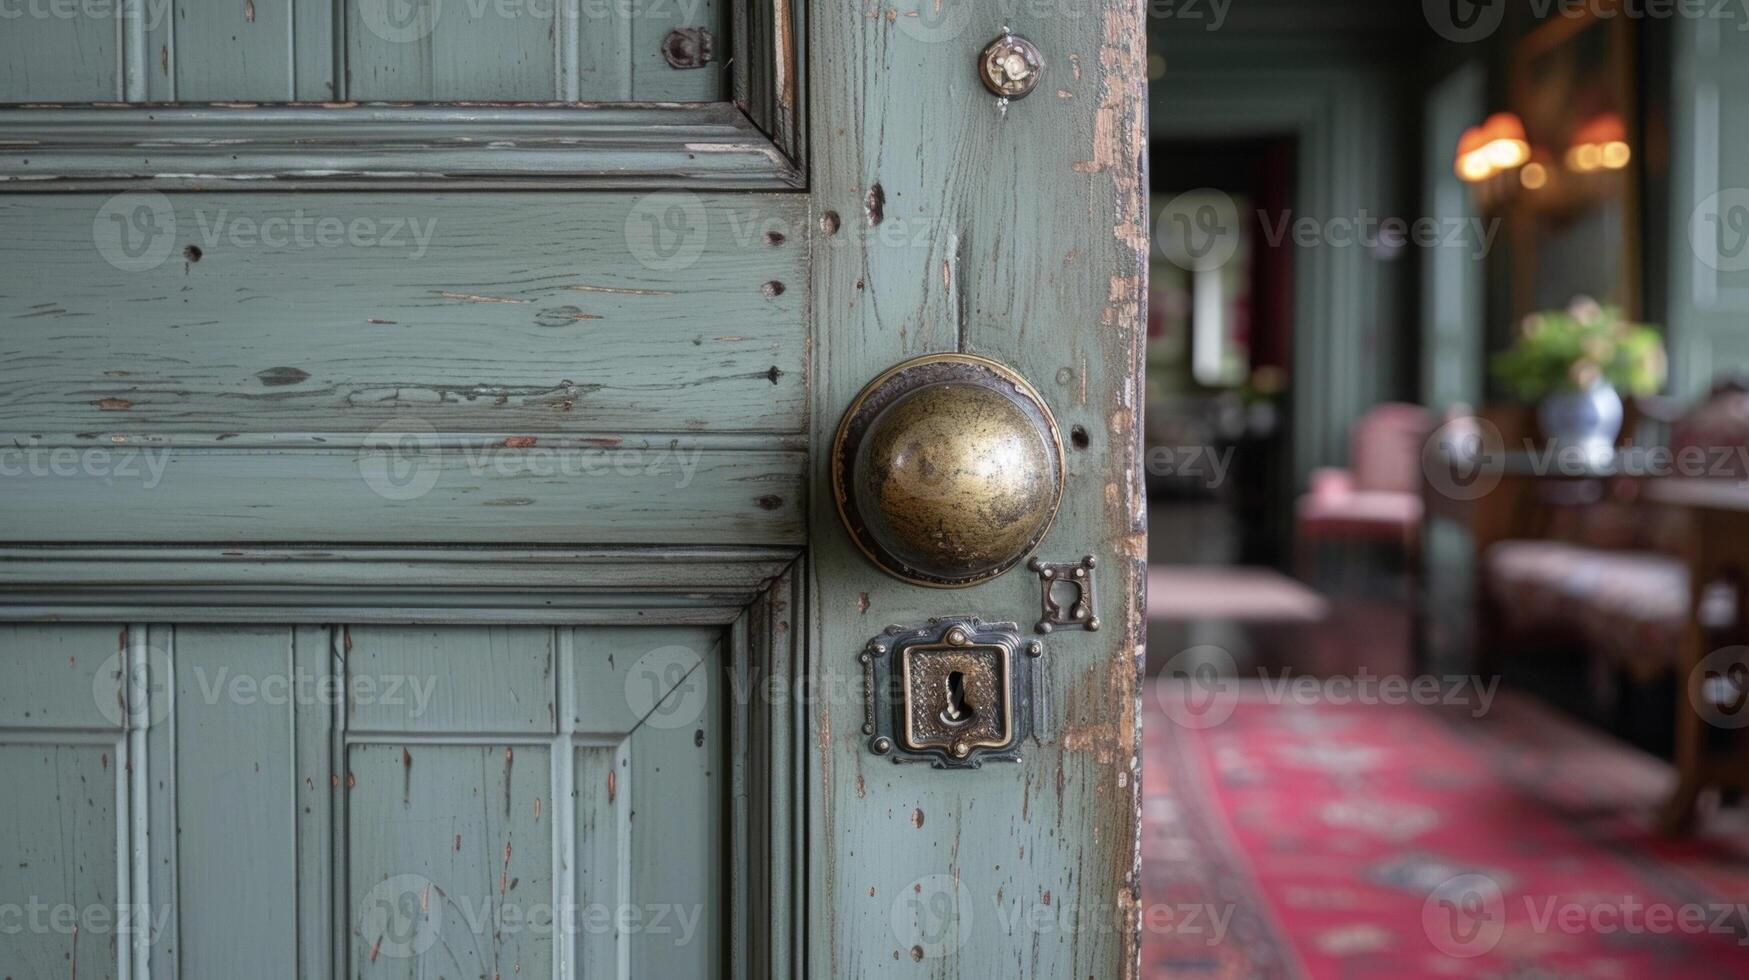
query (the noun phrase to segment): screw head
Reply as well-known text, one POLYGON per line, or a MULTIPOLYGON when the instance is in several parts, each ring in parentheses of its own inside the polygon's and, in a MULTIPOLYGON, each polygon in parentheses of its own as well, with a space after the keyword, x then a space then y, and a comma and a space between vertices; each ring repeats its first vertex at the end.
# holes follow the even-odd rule
POLYGON ((891 751, 892 745, 890 738, 883 736, 875 739, 872 746, 874 752, 884 755, 891 751))
POLYGON ((946 637, 948 643, 958 646, 966 644, 969 639, 968 634, 961 628, 955 627, 949 631, 946 637))
POLYGON ((1044 69, 1044 60, 1037 47, 1024 38, 1005 33, 993 41, 985 49, 980 60, 980 76, 987 89, 994 94, 1011 100, 1025 97, 1036 88, 1044 69))
POLYGON ((1036 658, 1042 656, 1045 651, 1041 642, 1035 640, 1029 642, 1026 649, 1028 656, 1036 658))
POLYGON ((964 740, 954 742, 952 749, 954 755, 959 758, 964 758, 968 756, 970 752, 970 745, 964 740))

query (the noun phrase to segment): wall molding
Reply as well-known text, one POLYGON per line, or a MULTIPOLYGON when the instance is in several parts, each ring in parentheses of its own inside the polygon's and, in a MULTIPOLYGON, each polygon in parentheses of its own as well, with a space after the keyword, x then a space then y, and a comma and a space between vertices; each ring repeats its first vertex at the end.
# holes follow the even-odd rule
POLYGON ((520 105, 221 105, 187 106, 46 105, 0 108, 0 191, 167 189, 626 189, 675 186, 701 190, 793 190, 805 185, 800 165, 738 108, 730 104, 622 104, 520 105))
POLYGON ((0 548, 0 622, 59 621, 111 622, 124 621, 327 623, 570 623, 582 625, 654 623, 730 624, 787 574, 800 549, 751 547, 689 548, 608 547, 583 549, 432 548, 187 548, 42 546, 0 548))

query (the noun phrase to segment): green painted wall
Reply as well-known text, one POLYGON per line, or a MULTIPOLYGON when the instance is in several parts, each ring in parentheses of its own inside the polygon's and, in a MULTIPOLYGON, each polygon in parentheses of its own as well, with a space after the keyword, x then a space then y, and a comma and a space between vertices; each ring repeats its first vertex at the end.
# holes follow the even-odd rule
MULTIPOLYGON (((1260 9, 1231 9, 1232 22, 1212 31, 1186 22, 1156 21, 1151 50, 1165 59, 1166 71, 1150 87, 1150 134, 1153 139, 1217 139, 1291 135, 1298 138, 1294 218, 1320 222, 1413 215, 1414 103, 1404 77, 1402 37, 1413 34, 1399 14, 1369 20, 1353 5, 1313 10, 1267 3, 1260 9)), ((1412 293, 1416 261, 1406 250, 1389 259, 1361 245, 1332 244, 1334 236, 1320 245, 1296 249, 1292 403, 1294 471, 1301 476, 1315 466, 1341 464, 1346 460, 1348 431, 1357 416, 1376 402, 1415 396, 1415 315, 1412 293)))
POLYGON ((1674 392, 1687 396, 1700 396, 1716 376, 1749 370, 1749 35, 1718 19, 1686 19, 1675 25, 1671 183, 1669 214, 1669 299, 1667 316, 1674 392))

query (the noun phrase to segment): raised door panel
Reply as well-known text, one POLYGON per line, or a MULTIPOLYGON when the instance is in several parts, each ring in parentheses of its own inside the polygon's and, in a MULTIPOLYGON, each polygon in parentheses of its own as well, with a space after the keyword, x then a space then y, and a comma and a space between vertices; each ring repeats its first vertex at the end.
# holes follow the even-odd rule
POLYGON ((32 915, 0 947, 0 976, 124 976, 148 962, 154 974, 181 978, 475 976, 723 976, 732 969, 730 856, 743 849, 727 792, 733 768, 725 683, 731 660, 722 627, 22 625, 0 630, 0 779, 40 791, 0 796, 9 857, 0 870, 0 899, 32 915), (139 907, 150 913, 137 930, 122 925, 139 907))
POLYGON ((0 103, 114 101, 123 98, 121 53, 117 20, 78 16, 76 4, 60 5, 31 5, 40 15, 0 20, 0 103), (50 12, 53 7, 64 12, 59 17, 50 12))
POLYGON ((0 255, 9 270, 0 285, 9 355, 0 368, 0 431, 19 433, 365 433, 393 423, 428 432, 653 433, 800 433, 805 423, 804 245, 768 231, 804 227, 805 200, 783 195, 338 195, 128 193, 0 197, 0 255))
POLYGON ((125 632, 109 626, 46 626, 27 624, 0 627, 0 787, 0 854, 0 903, 6 910, 0 925, 0 977, 68 976, 119 977, 128 939, 118 927, 118 916, 132 915, 127 851, 126 766, 122 667, 128 647, 125 632))
POLYGON ((205 0, 87 0, 14 4, 0 14, 0 100, 19 103, 142 102, 331 102, 337 99, 408 102, 720 101, 725 97, 727 18, 722 5, 708 0, 205 0), (708 31, 717 47, 712 62, 698 67, 672 65, 663 53, 667 32, 682 27, 708 31))
POLYGON ((31 791, 0 794, 0 827, 7 828, 6 861, 0 868, 0 896, 12 920, 0 945, 0 975, 11 977, 53 976, 118 977, 123 936, 112 925, 125 904, 118 875, 118 791, 120 772, 114 746, 88 742, 20 741, 0 732, 0 782, 31 791))
POLYGON ((287 627, 181 627, 156 633, 163 645, 148 647, 148 665, 175 694, 158 722, 172 731, 175 768, 156 775, 174 788, 175 841, 154 840, 161 859, 174 854, 175 894, 186 899, 177 904, 176 972, 180 980, 295 977, 298 955, 297 909, 298 803, 296 776, 294 629, 287 627))

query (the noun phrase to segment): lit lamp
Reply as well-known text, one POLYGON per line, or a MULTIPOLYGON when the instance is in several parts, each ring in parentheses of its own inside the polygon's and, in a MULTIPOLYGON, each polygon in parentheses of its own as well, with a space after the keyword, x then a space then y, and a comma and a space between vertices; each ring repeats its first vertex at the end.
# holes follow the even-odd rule
POLYGON ((1486 152, 1487 139, 1482 127, 1472 127, 1463 133, 1458 146, 1455 169, 1460 179, 1472 183, 1479 183, 1486 180, 1493 171, 1486 152))
POLYGON ((1530 159, 1531 153, 1522 120, 1513 113, 1492 114, 1481 126, 1469 128, 1460 138, 1455 166, 1457 175, 1466 182, 1481 183, 1498 174, 1524 166, 1530 159))
POLYGON ((1569 170, 1580 173, 1592 173, 1605 170, 1621 170, 1628 166, 1632 158, 1632 151, 1627 141, 1625 123, 1618 113, 1604 113, 1575 129, 1571 147, 1567 151, 1565 162, 1569 170))
POLYGON ((1512 113, 1505 112, 1492 115, 1484 123, 1482 127, 1488 141, 1486 147, 1489 161, 1497 172, 1513 169, 1523 165, 1530 160, 1530 149, 1524 125, 1519 117, 1512 113))

